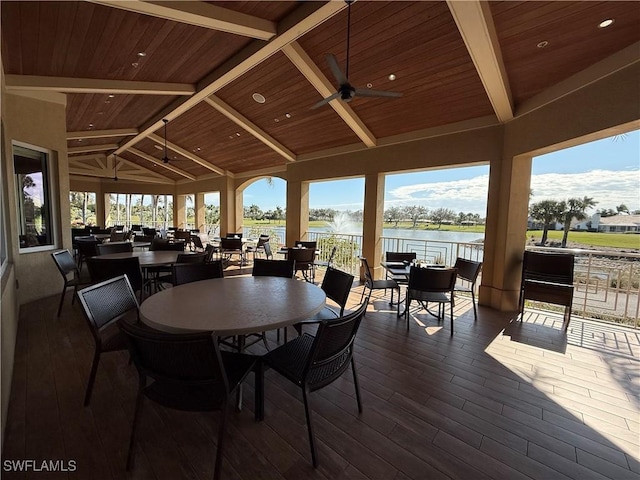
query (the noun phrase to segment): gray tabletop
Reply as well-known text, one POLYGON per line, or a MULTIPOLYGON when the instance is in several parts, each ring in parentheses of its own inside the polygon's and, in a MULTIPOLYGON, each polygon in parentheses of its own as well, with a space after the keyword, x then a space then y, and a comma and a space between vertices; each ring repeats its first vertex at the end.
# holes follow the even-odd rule
POLYGON ((309 318, 317 313, 324 307, 326 298, 324 291, 317 286, 300 280, 276 277, 238 277, 208 280, 186 284, 162 291, 146 299, 141 306, 140 317, 143 322, 157 329, 173 332, 198 331, 213 331, 219 335, 236 335, 261 332, 288 326, 309 318))

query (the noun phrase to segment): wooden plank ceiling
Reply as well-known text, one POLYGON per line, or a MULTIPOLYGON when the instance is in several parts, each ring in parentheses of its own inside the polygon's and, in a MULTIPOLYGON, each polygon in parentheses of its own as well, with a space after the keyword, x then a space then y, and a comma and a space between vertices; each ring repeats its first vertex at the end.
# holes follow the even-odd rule
POLYGON ((352 5, 349 80, 354 87, 402 92, 402 98, 357 98, 346 105, 339 99, 312 111, 311 107, 338 87, 325 58, 331 52, 344 71, 346 59, 347 13, 346 4, 313 2, 121 2, 98 0, 91 2, 2 2, 2 62, 8 91, 34 89, 67 93, 67 129, 72 174, 111 176, 113 153, 131 173, 148 171, 150 181, 172 182, 201 177, 285 168, 286 163, 330 149, 355 145, 373 148, 380 140, 397 135, 417 138, 426 129, 479 118, 507 121, 517 114, 519 107, 563 81, 626 48, 637 46, 640 39, 640 10, 635 2, 542 2, 532 1, 450 2, 358 1, 352 5), (167 118, 168 165, 163 163, 165 134, 162 119, 167 118), (609 17, 615 21, 609 28, 598 28, 598 24, 609 17), (257 103, 252 97, 255 92, 265 97, 265 103, 257 103))

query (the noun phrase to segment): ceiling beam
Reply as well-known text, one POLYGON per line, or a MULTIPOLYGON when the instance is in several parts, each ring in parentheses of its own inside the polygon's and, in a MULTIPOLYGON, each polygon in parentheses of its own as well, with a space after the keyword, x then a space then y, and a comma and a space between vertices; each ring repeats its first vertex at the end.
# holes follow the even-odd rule
POLYGON ((217 96, 213 95, 205 98, 205 102, 211 106, 249 133, 289 161, 296 161, 296 155, 264 131, 259 127, 217 96))
POLYGON ((73 132, 67 132, 67 140, 88 139, 127 136, 137 135, 138 130, 134 128, 129 129, 123 129, 101 130, 92 130, 73 132))
POLYGON ((82 153, 95 152, 101 151, 114 150, 118 148, 118 144, 103 144, 101 145, 90 145, 74 147, 69 147, 67 150, 67 154, 70 155, 82 153))
POLYGON ((21 75, 5 74, 5 83, 7 90, 53 91, 67 93, 94 93, 117 94, 162 95, 193 95, 196 90, 193 84, 175 83, 149 82, 99 79, 21 75))
MULTIPOLYGON (((71 174, 98 177, 112 179, 115 174, 113 162, 113 156, 108 157, 103 154, 78 157, 70 157, 69 162, 69 170, 71 174)), ((173 180, 154 171, 119 157, 117 173, 118 178, 138 181, 158 183, 174 183, 173 180), (122 167, 126 164, 126 168, 122 167)))
POLYGON ((168 163, 164 163, 163 161, 159 160, 154 157, 134 148, 129 148, 127 151, 132 153, 152 163, 157 166, 164 168, 182 176, 191 180, 196 180, 196 177, 193 175, 168 163))
POLYGON ((274 22, 214 5, 201 1, 147 1, 131 0, 127 1, 117 0, 88 0, 95 3, 174 21, 248 37, 264 40, 268 40, 276 35, 276 26, 274 22))
POLYGON ((252 69, 279 51, 285 46, 319 25, 346 7, 345 2, 331 1, 318 6, 316 2, 303 2, 299 8, 279 24, 278 30, 282 32, 265 44, 257 40, 248 45, 237 55, 207 76, 207 79, 199 83, 197 93, 185 100, 181 99, 173 103, 171 107, 162 112, 155 121, 148 122, 140 131, 138 135, 122 144, 115 153, 121 153, 137 143, 163 126, 163 118, 171 121, 184 113, 214 93, 252 69))
MULTIPOLYGON (((293 42, 283 47, 282 51, 296 67, 307 79, 321 95, 323 99, 335 93, 336 88, 326 77, 297 42, 293 42)), ((368 147, 375 147, 377 142, 374 135, 356 114, 348 104, 339 99, 334 99, 328 103, 343 120, 368 147)))
MULTIPOLYGON (((185 157, 206 168, 211 171, 223 176, 225 175, 225 170, 215 165, 214 165, 189 151, 172 143, 167 141, 166 144, 167 148, 185 157)), ((152 134, 147 137, 151 140, 161 145, 165 143, 164 139, 154 134, 152 134)))
POLYGON ((448 6, 481 80, 498 119, 503 123, 514 118, 512 96, 493 20, 488 2, 476 0, 465 1, 447 0, 448 6))

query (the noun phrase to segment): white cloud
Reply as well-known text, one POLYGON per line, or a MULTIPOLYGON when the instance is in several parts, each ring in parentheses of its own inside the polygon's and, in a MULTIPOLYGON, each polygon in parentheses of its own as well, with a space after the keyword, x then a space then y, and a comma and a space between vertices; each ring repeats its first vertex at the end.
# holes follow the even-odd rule
POLYGON ((457 180, 446 182, 426 183, 403 186, 389 191, 389 195, 385 200, 385 207, 411 205, 421 205, 430 209, 443 208, 448 208, 457 212, 461 211, 466 212, 477 213, 484 217, 486 213, 486 201, 488 189, 488 175, 482 175, 471 179, 457 180))
POLYGON ((594 170, 587 172, 568 174, 557 174, 553 173, 537 175, 532 177, 531 185, 532 195, 531 199, 532 203, 547 199, 562 200, 586 196, 593 198, 597 203, 596 209, 601 208, 612 208, 623 203, 631 210, 640 209, 640 171, 636 166, 635 170, 616 171, 606 170, 594 170))
MULTIPOLYGON (((597 203, 597 208, 612 208, 623 203, 631 210, 640 209, 640 170, 636 167, 632 170, 617 171, 605 170, 595 170, 587 172, 565 174, 551 173, 532 176, 531 185, 532 192, 531 203, 547 199, 564 200, 571 198, 587 196, 593 198, 597 203)), ((477 213, 485 217, 488 186, 488 174, 469 179, 434 183, 425 183, 402 186, 389 191, 385 203, 385 208, 392 206, 421 205, 430 209, 447 208, 458 211, 477 213)))

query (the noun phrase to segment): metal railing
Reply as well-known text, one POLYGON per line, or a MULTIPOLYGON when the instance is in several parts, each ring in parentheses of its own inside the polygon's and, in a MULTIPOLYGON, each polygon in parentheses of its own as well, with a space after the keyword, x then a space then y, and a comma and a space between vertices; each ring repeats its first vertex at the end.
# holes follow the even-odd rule
MULTIPOLYGON (((640 325, 640 253, 625 253, 577 249, 572 250, 547 247, 526 247, 540 251, 573 253, 575 258, 573 314, 587 318, 627 325, 637 329, 640 325)), ((391 237, 381 237, 381 253, 390 252, 415 252, 419 261, 438 264, 453 265, 457 256, 476 261, 483 262, 484 244, 477 242, 452 242, 391 237)), ((307 232, 308 238, 317 241, 321 259, 326 261, 333 245, 339 245, 333 262, 337 267, 358 276, 360 265, 358 258, 362 253, 362 235, 313 232, 307 232)), ((552 305, 540 304, 541 309, 554 310, 552 305)))

